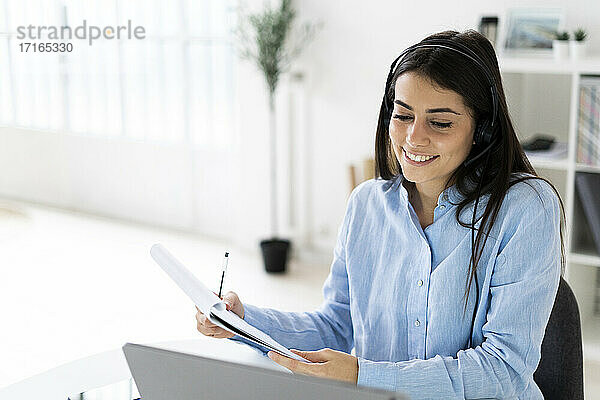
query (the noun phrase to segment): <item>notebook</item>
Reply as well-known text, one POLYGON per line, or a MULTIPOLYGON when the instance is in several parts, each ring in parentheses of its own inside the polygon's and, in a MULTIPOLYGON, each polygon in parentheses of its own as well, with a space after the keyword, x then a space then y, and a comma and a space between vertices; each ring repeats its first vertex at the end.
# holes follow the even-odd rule
POLYGON ((294 353, 273 339, 268 335, 250 324, 231 311, 227 310, 225 303, 199 280, 161 244, 156 244, 151 247, 150 253, 153 259, 194 303, 207 318, 214 324, 228 331, 275 352, 300 361, 311 362, 294 353))

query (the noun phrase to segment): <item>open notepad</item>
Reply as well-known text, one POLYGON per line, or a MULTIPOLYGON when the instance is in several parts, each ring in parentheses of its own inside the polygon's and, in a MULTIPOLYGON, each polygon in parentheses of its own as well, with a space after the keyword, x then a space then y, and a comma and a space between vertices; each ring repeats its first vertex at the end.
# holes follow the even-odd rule
POLYGON ((201 282, 182 264, 160 244, 156 244, 151 247, 150 253, 152 257, 156 262, 187 295, 196 305, 205 316, 214 324, 230 332, 283 355, 300 361, 311 362, 295 354, 263 332, 249 324, 234 313, 226 309, 225 303, 201 282))

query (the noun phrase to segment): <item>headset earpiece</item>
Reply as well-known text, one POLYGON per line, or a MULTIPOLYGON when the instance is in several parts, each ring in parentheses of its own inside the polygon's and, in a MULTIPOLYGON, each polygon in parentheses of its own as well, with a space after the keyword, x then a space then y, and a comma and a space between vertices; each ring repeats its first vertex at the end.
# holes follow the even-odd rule
POLYGON ((493 135, 493 128, 490 124, 489 120, 484 119, 478 123, 476 128, 474 132, 474 138, 475 144, 481 147, 485 147, 491 143, 493 135))

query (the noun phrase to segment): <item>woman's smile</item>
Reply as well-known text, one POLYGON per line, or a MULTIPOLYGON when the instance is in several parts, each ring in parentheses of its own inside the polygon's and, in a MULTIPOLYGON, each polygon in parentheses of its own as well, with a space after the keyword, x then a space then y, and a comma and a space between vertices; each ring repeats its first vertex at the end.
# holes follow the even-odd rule
POLYGON ((417 166, 422 166, 427 165, 435 161, 440 155, 421 155, 406 151, 403 147, 402 149, 404 158, 409 164, 417 166))

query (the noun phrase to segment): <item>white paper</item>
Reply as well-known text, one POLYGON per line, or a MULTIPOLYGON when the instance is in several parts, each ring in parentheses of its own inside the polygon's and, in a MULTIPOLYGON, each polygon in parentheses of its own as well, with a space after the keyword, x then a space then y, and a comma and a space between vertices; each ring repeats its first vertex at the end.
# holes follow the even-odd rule
POLYGON ((232 333, 236 334, 288 357, 301 361, 310 362, 292 352, 284 346, 280 344, 263 332, 249 324, 234 313, 226 309, 225 303, 199 280, 182 264, 160 244, 156 244, 151 247, 150 253, 152 257, 156 262, 188 296, 198 307, 203 314, 207 316, 210 321, 216 325, 232 333))

